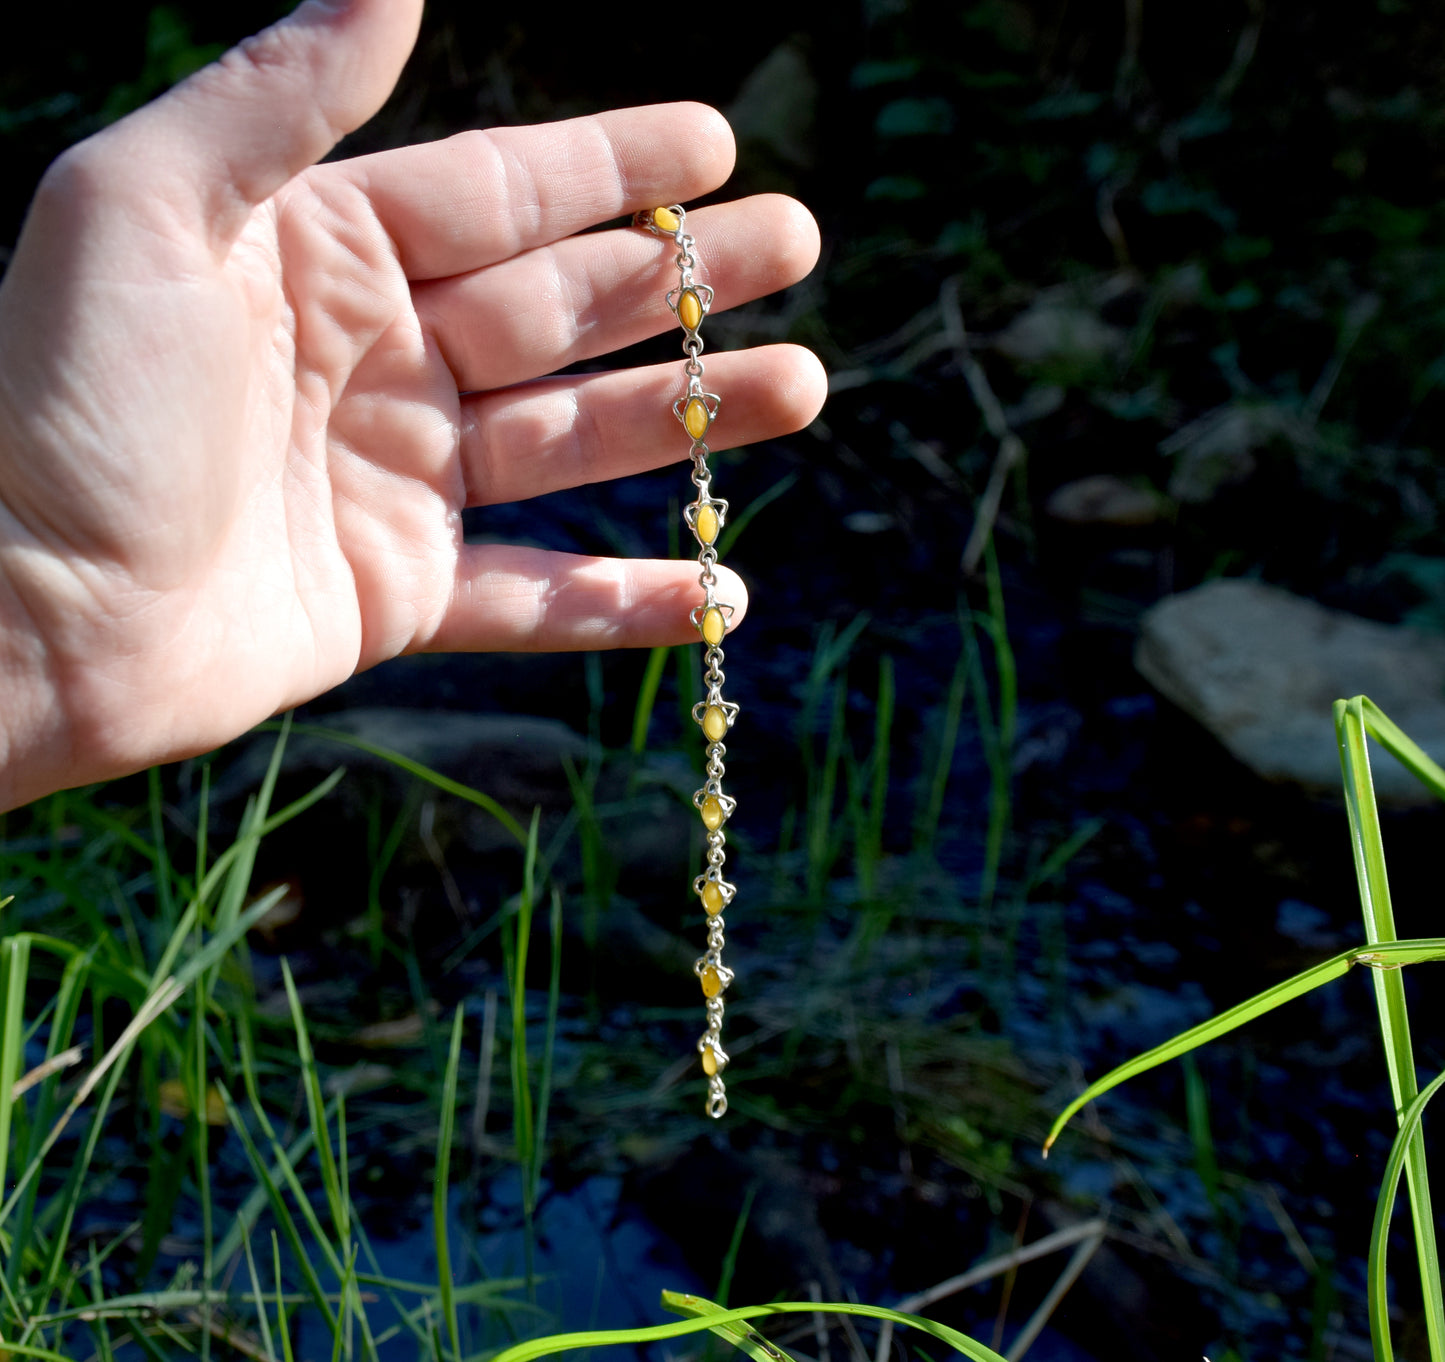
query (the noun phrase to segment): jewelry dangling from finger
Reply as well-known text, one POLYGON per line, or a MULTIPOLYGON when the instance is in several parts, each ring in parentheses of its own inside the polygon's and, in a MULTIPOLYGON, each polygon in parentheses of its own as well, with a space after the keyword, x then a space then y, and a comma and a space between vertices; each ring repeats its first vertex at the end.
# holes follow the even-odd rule
POLYGON ((694 280, 698 263, 695 240, 686 228, 686 212, 674 204, 637 213, 634 224, 675 242, 679 283, 664 299, 683 329, 685 389, 673 404, 673 411, 691 440, 692 478, 697 498, 684 509, 684 522, 698 543, 699 582, 704 597, 689 615, 704 644, 704 680, 707 696, 692 709, 706 744, 706 782, 693 796, 707 835, 706 869, 692 883, 706 916, 707 950, 693 963, 705 1000, 707 1028, 696 1044, 708 1083, 706 1110, 713 1119, 722 1117, 729 1106, 722 1074, 730 1060, 721 1043, 725 991, 735 975, 723 963, 725 921, 722 915, 737 891, 723 876, 726 859, 725 825, 736 804, 723 790, 725 739, 737 718, 739 706, 724 699, 723 643, 735 607, 716 599, 717 542, 728 515, 728 502, 712 496, 706 436, 721 407, 721 397, 703 390, 703 340, 698 332, 713 302, 713 289, 694 280))

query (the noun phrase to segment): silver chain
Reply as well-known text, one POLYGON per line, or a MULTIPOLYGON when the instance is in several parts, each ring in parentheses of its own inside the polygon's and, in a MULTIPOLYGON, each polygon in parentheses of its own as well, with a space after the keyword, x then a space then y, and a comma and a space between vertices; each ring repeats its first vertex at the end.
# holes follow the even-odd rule
POLYGON ((724 877, 726 837, 723 829, 736 804, 724 791, 726 746, 723 741, 740 709, 723 698, 723 638, 729 627, 733 606, 717 600, 717 541, 726 522, 728 502, 712 497, 706 435, 721 406, 721 398, 703 390, 705 344, 698 331, 712 304, 713 289, 694 280, 698 262, 695 239, 686 229, 686 211, 678 204, 639 213, 634 221, 659 236, 671 236, 677 247, 678 286, 666 295, 667 304, 683 328, 685 390, 672 407, 691 440, 692 480, 698 496, 684 511, 684 522, 698 542, 699 581, 704 599, 689 616, 703 639, 706 698, 691 711, 706 740, 705 784, 692 797, 706 827, 706 869, 692 883, 707 916, 706 951, 693 964, 705 997, 706 1028, 696 1045, 708 1080, 707 1113, 716 1120, 726 1114, 728 1103, 722 1074, 729 1061, 721 1040, 725 991, 735 975, 723 963, 725 936, 724 911, 737 891, 724 877))

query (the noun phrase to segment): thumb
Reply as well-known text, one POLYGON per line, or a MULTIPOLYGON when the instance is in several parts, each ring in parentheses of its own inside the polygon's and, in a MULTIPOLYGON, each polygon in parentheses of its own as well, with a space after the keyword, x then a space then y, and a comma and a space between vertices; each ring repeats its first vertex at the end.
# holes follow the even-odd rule
POLYGON ((158 178, 168 179, 174 202, 195 201, 215 245, 229 245, 252 210, 300 172, 321 159, 341 138, 371 117, 390 95, 416 37, 423 0, 306 0, 286 18, 242 42, 128 120, 147 145, 143 159, 158 178))

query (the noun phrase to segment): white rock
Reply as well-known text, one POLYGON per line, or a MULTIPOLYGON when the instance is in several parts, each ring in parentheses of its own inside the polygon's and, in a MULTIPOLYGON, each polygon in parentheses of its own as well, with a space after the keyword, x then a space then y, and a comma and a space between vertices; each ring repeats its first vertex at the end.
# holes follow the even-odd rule
MULTIPOLYGON (((1258 582, 1226 578, 1165 599, 1145 613, 1134 662, 1145 678, 1169 699, 1199 721, 1239 759, 1267 780, 1295 783, 1315 792, 1340 792, 1341 772, 1331 710, 1336 699, 1366 694, 1435 760, 1445 762, 1445 639, 1339 612, 1258 582)), ((1431 797, 1418 782, 1378 747, 1372 747, 1372 774, 1379 799, 1394 803, 1426 803, 1431 797)))

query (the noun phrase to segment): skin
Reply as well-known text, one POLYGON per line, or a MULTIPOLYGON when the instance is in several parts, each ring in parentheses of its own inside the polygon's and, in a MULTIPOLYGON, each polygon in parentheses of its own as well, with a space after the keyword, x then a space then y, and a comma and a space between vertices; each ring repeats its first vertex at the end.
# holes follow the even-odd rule
MULTIPOLYGON (((421 0, 309 0, 285 21, 248 40, 159 100, 65 153, 42 180, 0 294, 0 807, 206 750, 388 658, 413 651, 610 648, 688 642, 695 564, 594 558, 462 541, 461 510, 629 474, 687 456, 671 404, 683 387, 679 364, 577 377, 545 376, 674 326, 660 296, 676 282, 668 243, 634 228, 577 234, 645 206, 690 200, 721 185, 733 165, 733 138, 719 113, 694 103, 631 109, 537 127, 488 131, 322 166, 315 163, 383 104, 415 39, 421 0)), ((796 282, 816 263, 818 231, 804 208, 785 197, 764 196, 696 212, 688 220, 719 310, 796 282)), ((708 383, 728 404, 710 439, 716 449, 777 436, 806 425, 820 409, 826 385, 816 358, 794 346, 770 346, 708 357, 708 383)), ((745 610, 742 583, 719 567, 719 597, 745 610)))

